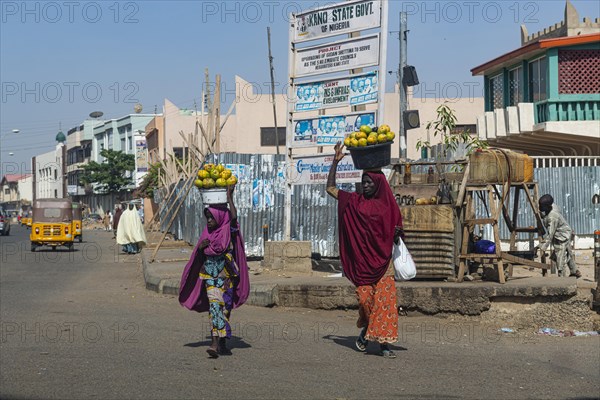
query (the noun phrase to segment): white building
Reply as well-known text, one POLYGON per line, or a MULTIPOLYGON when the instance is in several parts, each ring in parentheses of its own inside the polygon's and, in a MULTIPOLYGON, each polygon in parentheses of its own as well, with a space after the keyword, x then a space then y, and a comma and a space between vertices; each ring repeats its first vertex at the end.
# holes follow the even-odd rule
POLYGON ((66 189, 66 183, 64 165, 66 150, 64 134, 60 133, 57 138, 62 134, 63 142, 59 142, 54 150, 37 156, 32 159, 33 179, 33 196, 34 200, 44 198, 62 198, 67 196, 66 189))

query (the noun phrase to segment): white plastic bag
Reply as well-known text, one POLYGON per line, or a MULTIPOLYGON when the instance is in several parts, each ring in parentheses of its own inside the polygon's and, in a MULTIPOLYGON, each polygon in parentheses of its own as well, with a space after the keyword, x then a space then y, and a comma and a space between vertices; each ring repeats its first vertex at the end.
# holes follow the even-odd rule
POLYGON ((401 238, 399 238, 399 244, 394 244, 392 257, 394 265, 395 273, 395 280, 400 281, 407 281, 413 279, 416 275, 416 266, 407 248, 401 238))

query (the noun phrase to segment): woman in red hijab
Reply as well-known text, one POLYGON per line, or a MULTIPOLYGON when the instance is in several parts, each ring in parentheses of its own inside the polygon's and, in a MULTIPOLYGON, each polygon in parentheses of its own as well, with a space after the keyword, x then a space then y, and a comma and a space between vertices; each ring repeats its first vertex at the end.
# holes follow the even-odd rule
POLYGON ((356 325, 362 329, 355 345, 359 351, 366 351, 369 340, 379 342, 382 356, 395 359, 395 354, 390 350, 388 343, 396 342, 398 337, 398 317, 393 263, 391 262, 393 245, 403 235, 401 214, 385 175, 380 171, 365 171, 362 176, 362 193, 350 193, 336 188, 336 172, 338 163, 345 155, 342 151, 343 146, 339 141, 335 147, 335 156, 328 176, 327 193, 338 200, 338 212, 340 256, 345 276, 355 285, 359 303, 359 318, 356 325))

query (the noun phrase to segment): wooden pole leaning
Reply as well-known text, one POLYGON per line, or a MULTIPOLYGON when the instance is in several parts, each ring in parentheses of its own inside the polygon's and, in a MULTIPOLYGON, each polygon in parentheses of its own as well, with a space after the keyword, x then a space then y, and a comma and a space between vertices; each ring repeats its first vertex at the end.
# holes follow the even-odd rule
MULTIPOLYGON (((157 253, 164 240, 170 229, 181 207, 185 202, 185 200, 191 189, 194 185, 194 179, 190 179, 186 181, 185 188, 185 193, 179 199, 179 203, 176 208, 174 212, 173 212, 169 221, 161 238, 153 252, 151 257, 149 261, 150 263, 154 262, 157 253)), ((176 204, 174 203, 172 207, 176 204)))

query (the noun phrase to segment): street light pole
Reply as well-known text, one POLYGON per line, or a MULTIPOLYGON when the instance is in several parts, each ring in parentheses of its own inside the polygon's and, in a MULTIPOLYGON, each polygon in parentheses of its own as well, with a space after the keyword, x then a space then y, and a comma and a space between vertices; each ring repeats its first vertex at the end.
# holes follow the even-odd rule
POLYGON ((404 82, 404 68, 407 64, 407 12, 400 12, 399 25, 399 64, 398 68, 399 102, 399 119, 400 155, 401 160, 406 161, 407 157, 407 138, 406 127, 404 123, 404 114, 407 109, 407 88, 404 82))

